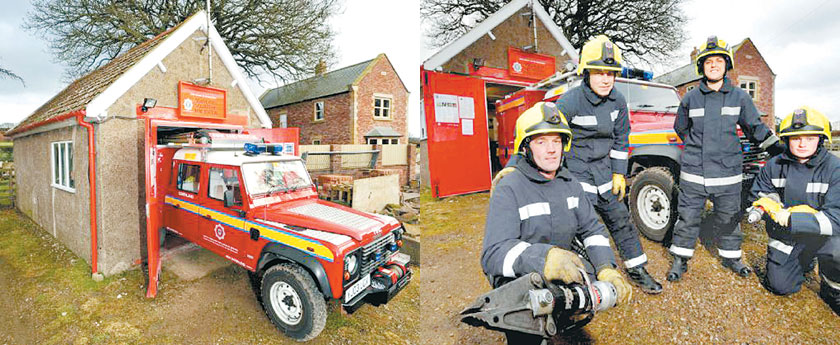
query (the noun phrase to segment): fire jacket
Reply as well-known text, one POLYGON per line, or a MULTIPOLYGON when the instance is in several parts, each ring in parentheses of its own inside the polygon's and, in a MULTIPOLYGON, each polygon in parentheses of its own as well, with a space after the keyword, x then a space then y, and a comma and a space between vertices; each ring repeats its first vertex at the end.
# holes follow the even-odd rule
POLYGON ((565 93, 557 102, 558 109, 564 114, 573 133, 572 146, 566 160, 570 170, 580 181, 587 192, 602 194, 612 189, 612 173, 625 175, 627 172, 629 123, 627 105, 624 96, 614 88, 607 97, 600 97, 586 85, 581 85, 565 93))
POLYGON ((773 221, 766 221, 770 241, 769 245, 789 254, 791 240, 798 236, 840 236, 840 159, 827 151, 824 147, 819 147, 813 158, 803 164, 788 152, 770 159, 762 169, 753 184, 751 191, 752 200, 759 199, 759 193, 769 194, 777 193, 785 207, 808 205, 818 211, 816 214, 793 212, 791 216, 788 229, 784 229, 773 221), (787 243, 777 243, 779 239, 787 243))
POLYGON ((579 182, 565 169, 561 169, 553 180, 548 180, 523 158, 515 164, 516 170, 501 179, 491 197, 486 222, 481 262, 484 271, 493 286, 503 277, 514 278, 532 272, 543 273, 547 252, 554 246, 569 250, 576 234, 582 241, 591 262, 597 271, 604 267, 615 267, 615 259, 611 249, 608 234, 604 225, 600 223, 579 182))
POLYGON ((744 91, 731 85, 729 79, 725 77, 722 88, 718 91, 711 90, 704 81, 696 88, 690 91, 682 98, 674 125, 674 129, 685 145, 682 155, 680 180, 704 187, 710 192, 723 192, 735 187, 739 188, 743 178, 743 160, 742 147, 736 125, 740 125, 743 132, 751 141, 758 143, 763 150, 772 147, 780 152, 779 140, 768 127, 761 122, 758 112, 749 95, 744 91))

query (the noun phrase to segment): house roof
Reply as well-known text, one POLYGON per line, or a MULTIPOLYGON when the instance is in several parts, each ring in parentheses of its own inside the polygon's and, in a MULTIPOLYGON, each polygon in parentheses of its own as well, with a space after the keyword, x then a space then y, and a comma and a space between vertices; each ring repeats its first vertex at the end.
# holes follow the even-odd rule
POLYGON ((375 58, 323 74, 314 76, 306 79, 268 90, 260 97, 261 104, 266 109, 347 92, 349 92, 349 86, 355 83, 357 80, 368 68, 377 59, 375 58))
POLYGON ((367 132, 364 136, 367 137, 398 137, 403 135, 398 132, 390 127, 385 127, 377 126, 367 132))
POLYGON ((693 64, 687 64, 676 69, 654 78, 653 81, 673 86, 679 86, 702 78, 697 74, 693 64))
MULTIPOLYGON (((653 79, 654 81, 674 86, 679 86, 701 79, 701 76, 697 75, 695 68, 693 63, 687 64, 653 79)), ((746 38, 732 47, 733 54, 736 54, 740 47, 744 45, 751 38, 746 38)), ((756 50, 763 61, 763 57, 756 47, 756 50)), ((769 70, 775 75, 768 65, 767 66, 769 70)))
POLYGON ((439 51, 426 60, 423 64, 423 68, 427 70, 436 70, 459 53, 468 47, 510 17, 517 14, 521 8, 528 6, 532 7, 536 16, 543 24, 552 36, 561 46, 573 62, 577 63, 579 59, 577 51, 563 34, 561 29, 554 22, 549 14, 540 5, 534 6, 536 0, 513 0, 493 14, 481 22, 465 34, 445 46, 439 51))
MULTIPOLYGON (((207 17, 204 11, 199 11, 181 23, 143 43, 136 46, 121 54, 106 64, 77 79, 36 110, 7 133, 7 135, 18 135, 38 127, 43 124, 73 111, 84 110, 87 117, 100 117, 107 116, 107 109, 143 77, 198 29, 207 30, 207 17)), ((216 53, 236 81, 238 86, 260 120, 263 127, 270 128, 272 123, 256 98, 247 86, 246 80, 239 70, 238 66, 215 28, 209 25, 210 40, 216 53)))

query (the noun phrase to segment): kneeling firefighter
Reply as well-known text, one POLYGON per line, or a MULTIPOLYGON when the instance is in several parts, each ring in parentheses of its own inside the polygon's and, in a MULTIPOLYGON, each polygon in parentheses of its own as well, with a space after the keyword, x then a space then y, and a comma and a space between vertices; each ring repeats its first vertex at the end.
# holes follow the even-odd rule
MULTIPOLYGON (((562 114, 553 103, 539 102, 520 116, 516 121, 515 136, 516 153, 521 157, 514 166, 515 170, 499 181, 491 197, 487 216, 481 262, 491 286, 498 288, 520 277, 529 276, 534 280, 567 284, 585 283, 597 276, 597 280, 613 284, 619 304, 628 304, 633 290, 615 268, 615 261, 604 225, 600 223, 581 185, 562 164, 563 153, 571 148, 572 132, 562 114), (581 253, 587 257, 583 261, 579 254, 571 251, 576 238, 582 240, 581 253)), ((506 331, 508 343, 540 343, 544 337, 515 331, 506 331)), ((480 314, 480 305, 463 313, 480 314)), ((506 329, 497 325, 496 329, 506 329)))
POLYGON ((767 275, 766 286, 770 291, 780 295, 787 295, 799 291, 805 279, 803 274, 813 271, 817 257, 821 279, 820 296, 840 316, 840 159, 829 152, 822 144, 826 141, 831 142, 830 120, 820 112, 809 107, 803 107, 786 116, 780 124, 780 138, 786 142, 788 148, 784 153, 769 160, 761 170, 751 189, 754 207, 759 208, 771 218, 766 222, 766 230, 769 236, 767 252, 767 275))

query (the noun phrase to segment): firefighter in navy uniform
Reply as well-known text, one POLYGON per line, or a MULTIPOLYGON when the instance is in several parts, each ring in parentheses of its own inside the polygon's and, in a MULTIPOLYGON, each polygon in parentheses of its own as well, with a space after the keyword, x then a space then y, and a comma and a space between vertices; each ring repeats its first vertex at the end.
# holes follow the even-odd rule
POLYGON ((732 86, 729 79, 725 77, 727 71, 733 69, 733 56, 725 42, 712 35, 707 41, 696 57, 696 72, 703 77, 698 87, 688 92, 682 99, 674 126, 676 132, 684 143, 680 169, 680 191, 678 199, 679 218, 675 224, 670 252, 673 256, 672 266, 666 279, 677 282, 687 270, 687 262, 693 255, 696 242, 700 232, 701 215, 707 198, 714 202, 713 222, 719 255, 723 265, 744 278, 752 272, 742 261, 741 243, 743 235, 739 225, 741 214, 741 193, 743 154, 736 126, 739 125, 747 137, 774 156, 784 151, 784 146, 768 127, 761 122, 756 108, 748 94, 741 89, 732 86))
MULTIPOLYGON (((498 182, 491 197, 487 216, 481 261, 483 269, 494 289, 524 274, 539 272, 549 281, 584 282, 580 269, 591 275, 596 274, 598 280, 610 282, 615 286, 620 305, 628 303, 633 290, 615 268, 615 262, 604 225, 599 222, 580 184, 562 165, 563 151, 569 151, 572 134, 564 117, 552 103, 539 102, 520 116, 516 121, 515 146, 517 155, 523 156, 514 164, 514 170, 498 182), (591 261, 584 263, 578 255, 570 250, 576 236, 580 238, 591 261)), ((508 344, 541 343, 542 337, 511 331, 507 331, 508 344)))
POLYGON ((646 270, 647 258, 641 247, 638 232, 630 220, 629 212, 621 200, 625 197, 628 159, 628 139, 630 128, 626 101, 622 94, 613 88, 617 73, 621 73, 621 51, 605 35, 600 35, 585 44, 582 49, 577 74, 583 76, 584 84, 565 93, 557 102, 558 109, 568 118, 574 139, 567 162, 569 170, 580 182, 589 200, 608 228, 623 260, 630 280, 645 292, 654 294, 662 292, 662 287, 646 270))
POLYGON ((767 254, 767 288, 778 295, 786 295, 798 292, 805 278, 804 274, 814 269, 814 257, 818 259, 821 278, 820 296, 840 316, 840 159, 830 153, 823 145, 823 141, 831 142, 830 122, 823 114, 809 107, 802 107, 786 117, 780 125, 780 137, 787 142, 788 150, 783 154, 769 160, 754 182, 751 191, 754 206, 761 207, 772 220, 766 222, 766 229, 769 236, 767 254))

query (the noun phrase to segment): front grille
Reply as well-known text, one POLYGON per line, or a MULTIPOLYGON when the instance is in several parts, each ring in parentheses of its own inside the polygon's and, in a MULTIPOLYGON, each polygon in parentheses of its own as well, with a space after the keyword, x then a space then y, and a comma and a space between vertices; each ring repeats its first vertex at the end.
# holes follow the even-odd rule
POLYGON ((769 154, 764 150, 759 147, 760 146, 749 141, 745 136, 741 136, 740 140, 743 156, 743 169, 744 173, 752 175, 757 174, 762 166, 759 162, 764 161, 768 158, 769 154))
POLYGON ((361 274, 369 274, 377 267, 382 266, 393 253, 390 249, 391 244, 395 243, 393 233, 389 233, 362 247, 361 258, 361 274))

